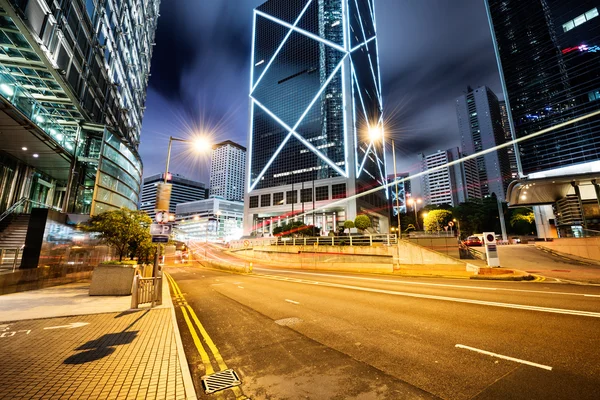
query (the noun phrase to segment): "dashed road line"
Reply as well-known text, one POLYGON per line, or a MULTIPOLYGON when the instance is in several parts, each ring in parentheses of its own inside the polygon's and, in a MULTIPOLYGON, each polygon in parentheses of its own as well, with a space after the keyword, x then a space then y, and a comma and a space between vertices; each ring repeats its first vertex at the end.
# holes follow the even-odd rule
MULTIPOLYGON (((453 297, 423 294, 388 290, 371 288, 349 285, 322 282, 318 285, 325 287, 330 287, 348 289, 359 291, 409 297, 453 302, 488 306, 550 313, 572 315, 600 318, 600 313, 596 312, 555 308, 525 305, 520 304, 506 303, 453 297)), ((309 281, 291 278, 284 278, 274 275, 270 275, 254 274, 253 277, 257 278, 284 281, 288 282, 315 285, 317 283, 309 281)))
POLYGON ((286 302, 294 304, 299 305, 300 303, 296 301, 288 299, 285 299, 286 302))
POLYGON ((552 367, 545 365, 532 362, 512 357, 503 355, 472 347, 459 344, 456 344, 455 347, 472 351, 491 356, 523 364, 543 369, 550 371, 552 371, 552 367))

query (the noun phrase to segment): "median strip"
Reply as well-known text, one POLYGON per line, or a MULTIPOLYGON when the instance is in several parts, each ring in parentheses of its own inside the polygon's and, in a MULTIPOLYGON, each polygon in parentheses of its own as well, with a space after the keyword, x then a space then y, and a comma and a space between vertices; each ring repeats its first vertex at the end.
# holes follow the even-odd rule
POLYGON ((456 344, 455 347, 472 351, 498 358, 523 364, 551 371, 552 367, 545 365, 532 362, 499 354, 490 352, 488 351, 479 349, 472 347, 459 344, 456 344))

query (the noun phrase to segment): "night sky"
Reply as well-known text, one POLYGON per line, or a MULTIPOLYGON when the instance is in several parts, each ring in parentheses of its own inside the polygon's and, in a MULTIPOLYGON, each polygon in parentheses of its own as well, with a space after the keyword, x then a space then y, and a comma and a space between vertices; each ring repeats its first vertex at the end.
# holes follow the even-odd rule
MULTIPOLYGON (((387 133, 396 139, 398 171, 418 172, 418 153, 447 149, 460 143, 454 100, 466 91, 467 86, 488 85, 498 96, 502 97, 493 46, 483 0, 375 0, 387 133)), ((248 130, 248 96, 253 8, 261 4, 264 0, 162 0, 160 13, 140 149, 146 176, 164 171, 168 135, 186 138, 199 131, 212 131, 215 141, 230 139, 246 146, 248 130)), ((181 144, 174 145, 171 171, 208 183, 209 159, 205 156, 197 156, 181 144)))

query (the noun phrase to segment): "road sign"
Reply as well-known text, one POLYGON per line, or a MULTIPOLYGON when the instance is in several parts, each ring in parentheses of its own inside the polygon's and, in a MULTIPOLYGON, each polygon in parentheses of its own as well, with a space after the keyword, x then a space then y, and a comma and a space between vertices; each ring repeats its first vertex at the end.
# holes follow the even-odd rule
POLYGON ((172 226, 167 224, 151 224, 150 230, 150 234, 153 236, 166 236, 171 235, 172 231, 172 226))
POLYGON ((152 236, 152 243, 166 243, 169 241, 169 237, 167 236, 152 236))
POLYGON ((494 232, 484 232, 483 234, 488 266, 495 267, 501 266, 500 265, 497 249, 496 238, 494 232))
POLYGON ((448 221, 448 226, 453 227, 454 226, 454 222, 450 221, 449 223, 448 221))
POLYGON ((163 182, 159 182, 157 185, 157 192, 155 206, 155 210, 160 211, 168 211, 169 209, 171 195, 172 189, 172 184, 167 184, 163 182))
POLYGON ((249 247, 250 245, 250 241, 248 240, 244 240, 243 244, 245 248, 246 247, 249 247))

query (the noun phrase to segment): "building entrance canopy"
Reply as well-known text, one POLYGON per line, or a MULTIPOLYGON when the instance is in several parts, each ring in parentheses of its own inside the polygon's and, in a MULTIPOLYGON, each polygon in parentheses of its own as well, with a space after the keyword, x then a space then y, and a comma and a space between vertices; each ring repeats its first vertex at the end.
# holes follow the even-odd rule
POLYGON ((522 179, 511 182, 507 191, 507 200, 510 207, 534 206, 543 205, 550 205, 570 194, 576 194, 575 185, 579 188, 583 199, 596 197, 595 189, 595 185, 600 184, 600 171, 578 174, 571 174, 559 176, 529 179, 522 179))

